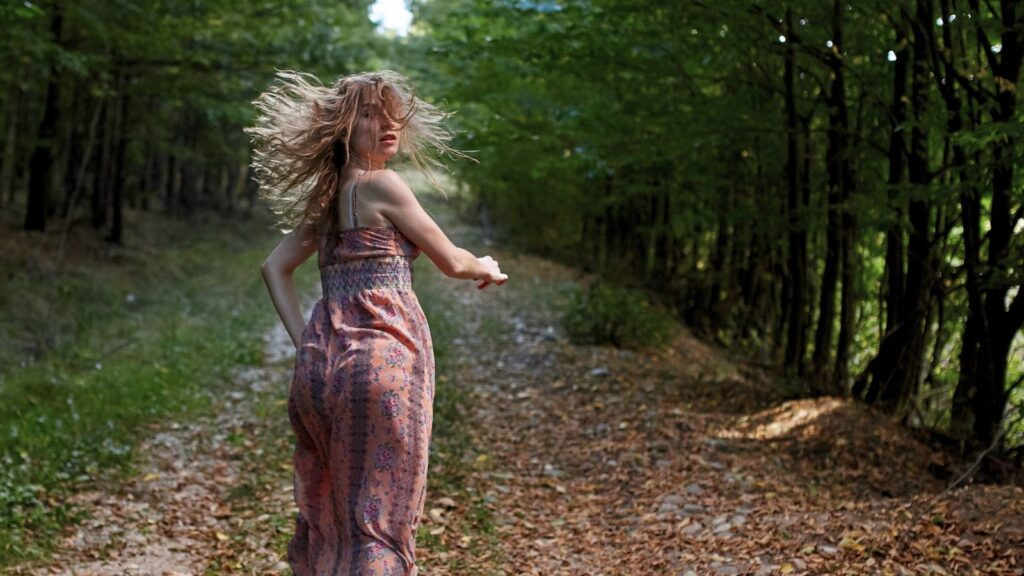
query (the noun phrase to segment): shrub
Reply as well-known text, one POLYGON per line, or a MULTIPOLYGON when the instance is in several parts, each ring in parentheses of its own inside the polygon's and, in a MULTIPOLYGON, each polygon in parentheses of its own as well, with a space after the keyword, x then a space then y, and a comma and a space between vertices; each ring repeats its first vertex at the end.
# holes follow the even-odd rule
POLYGON ((562 324, 572 341, 581 344, 609 344, 623 348, 638 349, 659 347, 669 342, 674 335, 677 324, 669 311, 651 304, 645 292, 598 282, 585 291, 577 292, 568 306, 562 318, 562 324))

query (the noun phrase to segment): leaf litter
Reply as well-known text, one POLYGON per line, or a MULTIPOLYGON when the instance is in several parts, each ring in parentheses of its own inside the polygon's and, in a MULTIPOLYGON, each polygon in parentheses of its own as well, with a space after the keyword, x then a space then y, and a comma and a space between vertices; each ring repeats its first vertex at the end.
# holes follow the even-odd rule
MULTIPOLYGON (((1024 490, 1017 486, 970 484, 942 493, 956 461, 892 419, 851 399, 832 397, 793 400, 771 372, 733 353, 703 343, 685 331, 661 351, 640 352, 570 344, 558 328, 558 313, 566 298, 557 288, 580 280, 578 272, 536 257, 490 251, 512 279, 492 293, 456 287, 461 326, 457 382, 471 391, 469 422, 484 460, 471 462, 470 493, 477 494, 494 516, 496 543, 493 553, 470 555, 448 545, 460 569, 428 570, 429 574, 589 575, 852 574, 964 574, 1019 575, 1024 573, 1024 490)), ((458 538, 450 524, 444 538, 458 538)))

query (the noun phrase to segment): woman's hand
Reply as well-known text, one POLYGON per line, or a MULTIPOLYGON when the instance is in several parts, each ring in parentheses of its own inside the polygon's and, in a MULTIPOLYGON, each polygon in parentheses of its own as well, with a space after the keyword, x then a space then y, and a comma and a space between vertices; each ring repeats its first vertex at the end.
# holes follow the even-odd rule
POLYGON ((508 277, 507 275, 501 272, 497 261, 493 260, 490 256, 483 256, 476 259, 485 272, 485 276, 473 279, 481 282, 476 288, 483 289, 491 284, 500 285, 504 284, 508 277))

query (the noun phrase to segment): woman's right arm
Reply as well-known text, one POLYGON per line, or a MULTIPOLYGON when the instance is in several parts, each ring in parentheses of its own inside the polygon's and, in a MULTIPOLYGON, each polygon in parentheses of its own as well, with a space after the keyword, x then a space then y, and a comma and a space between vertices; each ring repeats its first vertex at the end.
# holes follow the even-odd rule
POLYGON ((293 279, 293 271, 309 258, 318 248, 311 226, 303 225, 298 227, 283 238, 261 265, 261 273, 277 311, 297 350, 305 324, 293 279))
POLYGON ((398 174, 390 170, 374 171, 374 178, 367 182, 375 188, 375 196, 380 200, 379 212, 397 226, 399 230, 425 253, 441 272, 450 277, 480 281, 479 288, 483 288, 492 283, 500 285, 507 281, 507 275, 501 272, 497 262, 488 256, 478 258, 468 251, 453 244, 436 223, 424 210, 407 184, 398 174))

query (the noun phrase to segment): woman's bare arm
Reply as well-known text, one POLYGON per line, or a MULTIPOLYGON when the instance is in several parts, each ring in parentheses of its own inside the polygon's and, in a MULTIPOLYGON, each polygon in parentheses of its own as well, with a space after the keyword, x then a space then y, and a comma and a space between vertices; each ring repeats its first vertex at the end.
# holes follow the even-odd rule
POLYGON ((390 170, 380 170, 372 172, 372 177, 367 179, 366 187, 372 190, 376 206, 380 214, 392 222, 404 235, 421 248, 442 273, 453 278, 481 280, 481 289, 490 283, 501 284, 508 278, 500 270, 496 262, 488 256, 478 258, 465 249, 455 246, 422 207, 409 187, 398 174, 390 170))
POLYGON ((300 226, 285 236, 268 256, 261 266, 261 273, 277 311, 296 348, 300 346, 300 341, 305 325, 293 278, 293 271, 309 258, 318 248, 311 227, 307 226, 300 226))

